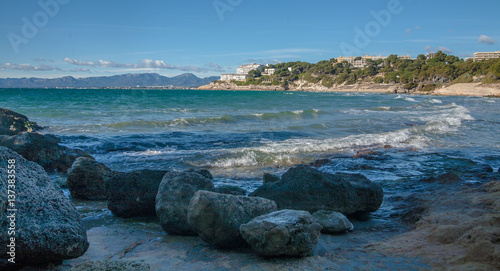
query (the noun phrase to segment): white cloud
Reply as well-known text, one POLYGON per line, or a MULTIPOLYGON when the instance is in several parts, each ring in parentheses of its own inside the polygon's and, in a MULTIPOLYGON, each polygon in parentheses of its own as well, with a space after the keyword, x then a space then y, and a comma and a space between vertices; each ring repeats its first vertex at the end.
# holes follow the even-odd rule
POLYGON ((33 60, 40 62, 53 62, 51 63, 55 62, 52 60, 39 57, 40 58, 36 58, 33 60))
POLYGON ((436 49, 439 51, 441 51, 447 54, 449 54, 453 52, 452 50, 446 47, 441 46, 436 49))
POLYGON ((74 65, 85 66, 95 67, 96 65, 96 63, 91 61, 83 61, 75 59, 65 58, 64 57, 64 61, 68 62, 69 63, 74 65))
POLYGON ((432 46, 428 45, 425 47, 425 50, 428 52, 432 52, 434 50, 432 46))
POLYGON ((92 73, 92 71, 88 68, 78 68, 69 70, 67 71, 71 72, 81 72, 92 73))
POLYGON ((82 66, 96 67, 105 68, 124 68, 136 70, 147 70, 168 69, 179 70, 183 71, 196 72, 200 72, 205 73, 211 71, 222 72, 226 70, 218 65, 219 64, 209 62, 203 66, 187 66, 173 65, 166 63, 162 60, 158 60, 144 59, 139 62, 141 63, 119 63, 112 61, 107 60, 89 61, 84 61, 75 59, 65 58, 64 60, 68 63, 75 65, 82 66))
POLYGON ((415 26, 414 28, 408 28, 404 31, 408 34, 415 30, 419 30, 423 28, 419 26, 415 26))
POLYGON ((487 44, 492 45, 496 43, 496 40, 495 40, 488 36, 484 35, 480 35, 479 40, 478 38, 478 43, 483 44, 487 44))
POLYGON ((54 66, 45 65, 37 66, 30 64, 19 64, 3 63, 5 64, 0 64, 0 69, 3 70, 13 70, 32 71, 53 71, 57 70, 58 71, 63 71, 59 68, 54 66))

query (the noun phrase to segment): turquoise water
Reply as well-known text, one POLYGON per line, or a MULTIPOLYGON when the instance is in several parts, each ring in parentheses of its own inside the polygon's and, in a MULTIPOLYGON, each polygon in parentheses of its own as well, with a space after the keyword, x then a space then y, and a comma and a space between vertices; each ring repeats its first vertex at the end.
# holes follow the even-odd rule
POLYGON ((146 168, 157 169, 163 168, 180 169, 202 167, 209 169, 220 183, 236 183, 251 190, 259 184, 263 172, 281 173, 297 163, 309 163, 318 159, 338 157, 322 167, 324 171, 342 171, 363 173, 373 180, 383 182, 422 177, 448 170, 451 164, 470 159, 479 163, 487 163, 497 170, 500 165, 500 100, 492 98, 446 97, 407 95, 347 93, 198 91, 194 90, 70 90, 42 89, 38 90, 0 89, 0 106, 22 113, 47 128, 42 132, 54 134, 62 139, 64 145, 83 149, 113 169, 123 171, 146 168), (379 159, 352 158, 357 152, 377 149, 379 159))

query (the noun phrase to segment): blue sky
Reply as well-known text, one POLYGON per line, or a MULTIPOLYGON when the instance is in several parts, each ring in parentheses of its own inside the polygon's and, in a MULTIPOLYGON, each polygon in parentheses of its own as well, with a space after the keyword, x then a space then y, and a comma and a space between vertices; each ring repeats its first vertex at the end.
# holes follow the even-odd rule
POLYGON ((465 58, 478 51, 500 51, 500 0, 481 1, 373 0, 360 1, 230 0, 140 1, 122 0, 118 1, 104 0, 29 0, 7 1, 3 0, 0 4, 0 77, 57 77, 70 75, 75 77, 106 76, 117 74, 153 72, 168 76, 191 72, 201 77, 233 72, 237 66, 251 62, 269 63, 295 61, 315 62, 344 55, 385 55, 394 54, 415 56, 431 51, 442 50, 465 58))

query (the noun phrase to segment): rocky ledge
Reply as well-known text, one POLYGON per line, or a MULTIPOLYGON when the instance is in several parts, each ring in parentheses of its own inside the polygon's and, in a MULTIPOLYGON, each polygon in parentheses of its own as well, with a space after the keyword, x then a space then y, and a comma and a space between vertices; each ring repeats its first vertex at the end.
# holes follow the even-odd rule
POLYGON ((83 156, 90 157, 90 155, 78 149, 73 149, 60 145, 61 141, 53 135, 43 135, 37 132, 43 128, 36 123, 31 121, 25 116, 7 109, 0 108, 0 146, 8 148, 18 153, 28 160, 36 163, 42 166, 46 171, 53 171, 66 172, 72 165, 76 158, 83 156))

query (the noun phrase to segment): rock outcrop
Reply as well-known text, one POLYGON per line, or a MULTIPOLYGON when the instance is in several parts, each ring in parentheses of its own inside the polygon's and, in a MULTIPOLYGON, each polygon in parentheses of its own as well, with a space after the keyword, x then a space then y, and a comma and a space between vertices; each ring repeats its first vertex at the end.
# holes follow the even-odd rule
POLYGON ((246 195, 247 192, 242 188, 235 186, 227 185, 223 185, 221 186, 215 187, 209 190, 210 191, 223 194, 240 195, 242 196, 246 195))
POLYGON ((85 253, 89 245, 86 234, 78 213, 74 207, 58 188, 54 186, 42 167, 25 159, 13 151, 0 147, 0 195, 0 224, 5 230, 0 231, 0 269, 12 267, 12 262, 22 265, 40 264, 54 262, 59 262, 65 259, 77 258, 85 253))
POLYGON ((257 217, 245 224, 241 225, 240 230, 242 236, 256 252, 263 256, 308 256, 317 243, 319 239, 321 227, 313 216, 308 211, 287 210, 285 209, 257 217))
POLYGON ((72 165, 76 158, 84 156, 85 157, 91 157, 87 153, 81 150, 68 148, 64 146, 59 145, 60 141, 59 139, 52 135, 42 135, 37 133, 26 132, 12 136, 5 136, 0 135, 0 146, 8 148, 18 153, 28 160, 39 164, 45 169, 49 171, 55 171, 66 172, 72 165))
POLYGON ((216 247, 229 248, 241 247, 246 245, 240 234, 240 226, 254 218, 261 215, 276 211, 278 206, 272 201, 264 198, 239 196, 217 193, 206 191, 198 191, 191 200, 188 211, 188 222, 192 229, 198 233, 201 239, 216 247))
POLYGON ((10 136, 19 134, 23 132, 35 132, 44 128, 40 126, 35 122, 29 121, 28 117, 8 109, 0 108, 0 135, 6 135, 10 136))
POLYGON ((135 217, 139 217, 156 216, 155 207, 155 202, 159 187, 162 180, 167 171, 157 170, 140 170, 131 172, 115 173, 111 179, 106 184, 106 189, 108 193, 108 207, 115 216, 126 218, 135 217))
POLYGON ((277 203, 279 209, 284 209, 305 210, 312 213, 321 210, 328 210, 340 212, 344 214, 353 214, 359 212, 372 212, 377 210, 383 202, 383 192, 380 186, 370 181, 364 176, 360 174, 352 174, 342 173, 330 174, 322 172, 305 165, 300 165, 289 170, 282 176, 280 181, 266 183, 249 195, 252 196, 257 196, 273 200, 277 203))
POLYGON ((113 177, 113 172, 108 167, 101 163, 99 163, 92 158, 83 157, 79 157, 68 171, 67 184, 72 197, 77 199, 94 200, 106 200, 108 196, 106 189, 106 183, 113 177))
POLYGON ((186 171, 184 172, 170 172, 166 174, 161 181, 156 199, 155 209, 161 225, 162 227, 167 233, 177 235, 197 235, 189 226, 187 217, 189 202, 190 204, 191 199, 198 190, 205 190, 212 189, 214 186, 210 179, 194 171, 186 171))
POLYGON ((321 232, 324 233, 335 234, 344 233, 350 230, 353 230, 354 228, 353 224, 342 214, 338 212, 332 211, 321 210, 314 213, 313 212, 313 216, 317 219, 318 223, 322 226, 321 232))

